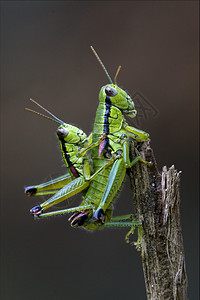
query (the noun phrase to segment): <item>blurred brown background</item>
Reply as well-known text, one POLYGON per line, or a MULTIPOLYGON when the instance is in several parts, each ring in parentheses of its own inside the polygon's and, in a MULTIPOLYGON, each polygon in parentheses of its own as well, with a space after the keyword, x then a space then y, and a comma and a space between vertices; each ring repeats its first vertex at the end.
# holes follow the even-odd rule
MULTIPOLYGON (((91 131, 97 106, 100 87, 109 82, 88 46, 93 45, 113 78, 119 64, 123 65, 118 78, 118 83, 132 95, 135 90, 140 91, 145 97, 159 112, 155 118, 151 117, 141 119, 140 128, 150 133, 152 146, 160 169, 166 164, 169 168, 173 163, 178 170, 182 170, 181 185, 181 213, 189 286, 188 290, 190 299, 197 299, 198 279, 198 144, 198 1, 105 1, 101 2, 57 1, 1 1, 1 23, 2 27, 1 44, 1 168, 1 265, 2 269, 1 290, 2 299, 76 299, 146 299, 140 253, 125 243, 124 237, 128 229, 112 230, 90 233, 69 227, 66 216, 46 220, 36 221, 29 215, 29 209, 44 199, 25 197, 23 190, 25 185, 36 184, 65 172, 55 133, 57 125, 25 111, 25 106, 38 110, 28 99, 32 97, 64 121, 77 125, 87 133, 91 131)), ((128 179, 116 203, 115 215, 132 212, 132 208, 129 184, 128 179)), ((80 202, 80 195, 68 207, 80 202)))

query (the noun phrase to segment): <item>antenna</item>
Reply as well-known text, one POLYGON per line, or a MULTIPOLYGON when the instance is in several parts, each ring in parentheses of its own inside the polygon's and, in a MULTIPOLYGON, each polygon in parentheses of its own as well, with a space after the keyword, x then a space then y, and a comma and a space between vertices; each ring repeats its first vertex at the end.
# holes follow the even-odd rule
POLYGON ((117 86, 117 84, 116 80, 118 75, 121 68, 121 65, 120 65, 117 70, 116 74, 114 78, 114 82, 117 86))
POLYGON ((91 49, 99 62, 102 67, 108 78, 112 85, 113 83, 110 76, 109 76, 108 72, 105 67, 103 63, 98 55, 92 46, 90 46, 91 49))
POLYGON ((45 108, 37 102, 34 100, 30 98, 30 102, 31 101, 34 103, 49 114, 50 115, 54 118, 52 118, 50 117, 42 114, 38 112, 32 110, 28 108, 24 108, 28 111, 39 115, 50 120, 52 120, 58 123, 63 125, 64 123, 63 121, 58 118, 45 108))
POLYGON ((26 110, 33 113, 45 118, 53 121, 60 124, 60 122, 55 119, 52 118, 48 116, 42 114, 31 109, 27 108, 24 109, 26 110))

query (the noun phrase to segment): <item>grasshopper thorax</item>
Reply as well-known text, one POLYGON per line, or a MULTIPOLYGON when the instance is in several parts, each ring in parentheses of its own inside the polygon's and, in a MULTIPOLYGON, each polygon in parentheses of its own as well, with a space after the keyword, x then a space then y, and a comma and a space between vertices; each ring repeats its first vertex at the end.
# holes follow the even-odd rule
POLYGON ((82 143, 86 138, 86 134, 80 129, 76 127, 65 123, 65 124, 60 125, 57 130, 57 135, 59 139, 59 140, 63 140, 63 138, 66 143, 75 144, 82 143))
POLYGON ((99 95, 99 101, 104 103, 109 101, 110 103, 110 105, 112 105, 122 110, 122 113, 127 115, 133 118, 134 117, 136 116, 137 112, 135 109, 134 103, 133 102, 130 96, 122 89, 115 84, 107 84, 101 88, 99 95))

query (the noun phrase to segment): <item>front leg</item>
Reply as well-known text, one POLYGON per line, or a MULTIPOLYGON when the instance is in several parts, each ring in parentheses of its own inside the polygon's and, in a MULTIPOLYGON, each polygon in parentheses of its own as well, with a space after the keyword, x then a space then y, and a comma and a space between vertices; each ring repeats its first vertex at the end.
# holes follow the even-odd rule
POLYGON ((106 135, 107 134, 102 134, 100 138, 97 142, 92 143, 88 146, 79 151, 76 155, 78 157, 83 157, 88 151, 97 146, 100 145, 101 142, 105 139, 106 135))
POLYGON ((126 129, 127 133, 127 135, 135 139, 139 142, 146 141, 149 139, 149 134, 145 132, 134 127, 132 127, 127 124, 125 124, 124 127, 126 129))
POLYGON ((153 163, 149 162, 146 161, 140 156, 135 157, 133 161, 131 162, 130 163, 129 147, 129 142, 127 136, 124 136, 123 141, 123 153, 124 161, 126 168, 130 168, 132 167, 139 161, 149 166, 153 165, 151 164, 153 163))

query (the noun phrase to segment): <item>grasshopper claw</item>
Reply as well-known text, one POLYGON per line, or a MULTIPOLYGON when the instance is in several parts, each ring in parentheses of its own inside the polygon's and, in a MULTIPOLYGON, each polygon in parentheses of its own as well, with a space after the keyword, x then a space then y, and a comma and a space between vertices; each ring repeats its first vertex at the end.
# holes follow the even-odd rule
POLYGON ((86 210, 82 210, 78 212, 76 212, 67 220, 71 222, 71 226, 82 226, 84 224, 85 220, 87 220, 89 212, 86 210))
POLYGON ((31 187, 26 187, 24 193, 25 191, 25 194, 29 195, 27 196, 32 196, 33 195, 37 192, 37 188, 31 187))
POLYGON ((30 213, 35 216, 38 216, 43 212, 41 206, 39 205, 34 207, 30 210, 30 213))
POLYGON ((105 220, 105 214, 103 210, 104 209, 99 208, 101 209, 97 209, 94 214, 93 217, 93 219, 98 220, 103 224, 104 224, 105 220))

